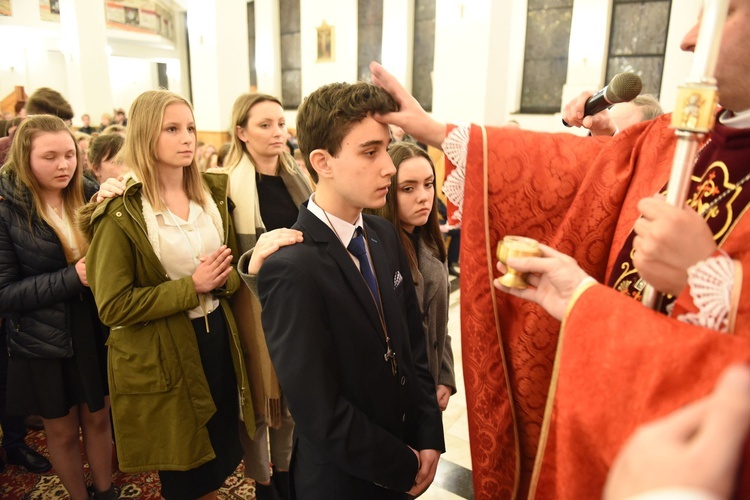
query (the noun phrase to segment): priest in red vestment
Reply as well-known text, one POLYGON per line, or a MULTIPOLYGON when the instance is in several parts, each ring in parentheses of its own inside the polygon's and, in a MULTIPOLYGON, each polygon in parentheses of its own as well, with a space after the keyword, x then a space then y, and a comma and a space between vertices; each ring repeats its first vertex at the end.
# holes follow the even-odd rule
MULTIPOLYGON (((716 125, 695 161, 687 209, 673 208, 655 195, 665 191, 676 140, 667 115, 629 128, 610 138, 591 138, 489 127, 446 127, 428 117, 418 104, 380 65, 372 64, 373 81, 393 94, 402 109, 378 119, 398 124, 419 141, 442 147, 446 155, 446 192, 457 203, 462 220, 462 345, 476 498, 600 498, 606 475, 619 448, 636 427, 708 393, 727 364, 750 359, 750 279, 750 219, 743 217, 750 203, 750 96, 746 89, 750 74, 750 1, 731 0, 716 71, 722 110, 716 125), (543 257, 508 263, 540 274, 529 279, 533 287, 514 295, 496 291, 492 281, 501 274, 496 268, 495 246, 506 235, 524 235, 547 245, 543 257), (650 311, 639 302, 645 280, 667 294, 661 311, 650 311)), ((610 125, 607 112, 586 120, 589 127, 610 125)), ((682 48, 693 50, 698 27, 686 34, 682 48)), ((582 115, 568 108, 565 120, 580 126, 582 115)))

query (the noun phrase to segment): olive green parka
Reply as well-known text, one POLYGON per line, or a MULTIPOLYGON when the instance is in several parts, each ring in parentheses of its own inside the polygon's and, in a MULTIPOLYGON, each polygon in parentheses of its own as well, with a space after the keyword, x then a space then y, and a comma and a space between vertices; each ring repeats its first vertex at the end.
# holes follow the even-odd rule
MULTIPOLYGON (((96 206, 90 204, 80 215, 79 222, 92 238, 86 258, 87 277, 95 297, 101 320, 111 328, 108 344, 108 373, 112 412, 120 470, 127 472, 158 470, 190 470, 216 457, 205 425, 216 410, 203 370, 194 330, 186 311, 199 306, 199 300, 190 276, 177 280, 170 279, 150 243, 143 208, 140 183, 130 179, 123 196, 109 199, 96 206)), ((237 329, 227 300, 242 284, 234 270, 223 289, 214 291, 220 302, 231 336, 232 357, 237 379, 238 399, 248 435, 255 436, 254 412, 237 329)), ((226 174, 213 173, 202 176, 220 213, 224 232, 224 241, 238 258, 233 226, 229 212, 226 174)))

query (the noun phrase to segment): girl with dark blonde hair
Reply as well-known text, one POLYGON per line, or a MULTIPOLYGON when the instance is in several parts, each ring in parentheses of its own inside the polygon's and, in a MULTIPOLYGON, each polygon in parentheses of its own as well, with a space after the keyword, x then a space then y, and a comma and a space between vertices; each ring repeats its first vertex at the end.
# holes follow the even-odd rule
MULTIPOLYGON (((292 156, 286 150, 287 131, 283 108, 278 98, 263 94, 243 94, 235 100, 232 113, 233 135, 229 152, 224 164, 230 179, 230 195, 236 207, 233 213, 241 253, 250 252, 249 266, 242 271, 251 275, 249 285, 253 288, 255 277, 265 258, 282 246, 303 240, 300 231, 288 229, 296 223, 299 205, 310 197, 312 188, 292 156)), ((256 481, 256 494, 259 500, 288 497, 288 470, 292 447, 293 420, 283 401, 281 390, 269 356, 260 320, 260 305, 257 298, 257 289, 243 288, 234 299, 234 309, 251 371, 250 377, 258 428, 253 440, 243 439, 245 454, 245 474, 256 481), (275 473, 271 478, 271 462, 275 473)))
POLYGON ((235 241, 227 194, 227 175, 218 173, 200 174, 195 159, 196 132, 192 108, 186 100, 167 90, 143 92, 132 104, 125 142, 117 158, 129 166, 132 174, 122 195, 88 207, 92 237, 89 253, 90 281, 103 323, 111 326, 109 375, 112 386, 112 411, 120 469, 127 472, 158 470, 164 499, 215 498, 218 490, 243 457, 238 434, 255 434, 252 403, 240 343, 227 299, 240 287, 240 279, 231 264, 235 241), (244 426, 237 426, 244 415, 244 426))
POLYGON ((60 118, 49 115, 32 115, 19 126, 7 162, 0 175, 0 313, 4 317, 9 351, 7 413, 21 415, 36 414, 42 417, 52 464, 72 499, 81 500, 89 497, 85 480, 79 440, 80 428, 92 476, 95 498, 113 499, 117 497, 112 485, 111 465, 112 447, 106 367, 106 328, 100 323, 87 279, 87 242, 74 223, 75 213, 98 188, 82 176, 82 158, 72 133, 60 118))
POLYGON ((391 179, 391 184, 384 207, 375 212, 392 222, 399 232, 405 250, 423 314, 429 364, 436 385, 438 403, 442 411, 446 409, 450 396, 456 392, 456 388, 451 341, 447 328, 450 289, 449 285, 446 250, 439 224, 436 191, 436 181, 434 165, 428 153, 415 144, 407 142, 391 143, 388 152, 398 172, 391 179))

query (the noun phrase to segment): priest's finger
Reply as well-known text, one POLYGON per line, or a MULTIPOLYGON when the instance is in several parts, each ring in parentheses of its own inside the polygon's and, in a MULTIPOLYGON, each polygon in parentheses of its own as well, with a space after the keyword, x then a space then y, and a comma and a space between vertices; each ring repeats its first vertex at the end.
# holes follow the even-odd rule
POLYGON ((637 207, 642 216, 649 220, 653 220, 663 215, 665 211, 672 207, 666 203, 665 197, 659 195, 648 197, 639 200, 637 207))
POLYGON ((381 65, 378 62, 372 61, 369 66, 371 71, 372 80, 373 84, 382 88, 387 91, 399 102, 405 99, 409 94, 396 78, 381 65))
POLYGON ((650 233, 653 229, 653 221, 649 220, 642 216, 637 219, 633 226, 633 230, 636 235, 640 235, 642 236, 650 233))
POLYGON ((535 302, 538 302, 537 297, 537 289, 528 287, 523 289, 513 288, 508 287, 502 284, 498 278, 493 281, 494 286, 499 290, 505 293, 519 297, 523 299, 528 300, 535 302))
POLYGON ((543 274, 548 273, 557 267, 558 267, 559 260, 555 258, 545 257, 515 257, 507 259, 507 266, 521 272, 527 273, 528 272, 543 274))
POLYGON ((533 287, 538 287, 541 280, 541 278, 538 274, 530 273, 526 275, 525 280, 527 284, 533 287))

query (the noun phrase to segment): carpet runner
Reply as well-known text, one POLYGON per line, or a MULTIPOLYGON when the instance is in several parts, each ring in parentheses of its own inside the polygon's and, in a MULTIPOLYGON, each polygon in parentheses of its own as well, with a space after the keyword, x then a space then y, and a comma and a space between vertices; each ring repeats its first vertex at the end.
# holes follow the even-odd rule
MULTIPOLYGON (((0 475, 0 499, 9 500, 64 500, 70 498, 53 469, 49 472, 41 475, 29 473, 23 468, 5 463, 5 469, 0 475)), ((113 468, 113 483, 121 489, 120 499, 157 500, 161 499, 159 478, 156 472, 129 474, 119 471, 114 463, 113 468)), ((255 498, 255 490, 254 481, 243 477, 244 465, 241 463, 233 474, 227 480, 219 492, 219 500, 246 500, 255 498)), ((29 431, 26 443, 49 459, 44 431, 29 431)), ((89 477, 88 465, 84 461, 85 473, 89 477)))

